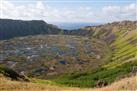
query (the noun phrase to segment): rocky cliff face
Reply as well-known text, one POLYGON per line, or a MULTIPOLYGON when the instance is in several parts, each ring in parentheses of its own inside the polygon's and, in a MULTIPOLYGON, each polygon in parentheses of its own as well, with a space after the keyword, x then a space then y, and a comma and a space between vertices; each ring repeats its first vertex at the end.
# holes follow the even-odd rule
POLYGON ((11 38, 24 36, 31 35, 46 34, 57 34, 61 31, 58 27, 51 24, 47 24, 47 23, 41 20, 24 21, 20 20, 16 20, 4 19, 0 19, 0 37, 1 41, 3 39, 9 39, 11 38))
MULTIPOLYGON (((6 24, 3 29, 10 31, 10 28, 13 32, 15 28, 21 32, 15 32, 17 38, 10 39, 8 40, 4 40, 0 41, 0 63, 11 68, 20 73, 23 73, 29 76, 33 76, 38 78, 51 79, 61 76, 61 77, 54 81, 57 83, 69 86, 90 87, 94 87, 98 81, 103 80, 103 82, 110 83, 112 82, 120 76, 124 76, 132 72, 132 68, 137 65, 137 21, 129 21, 115 22, 97 26, 90 27, 90 26, 86 27, 76 30, 72 30, 70 31, 58 29, 59 28, 52 26, 52 27, 41 20, 40 24, 37 22, 31 21, 31 23, 26 22, 22 24, 21 23, 15 27, 15 23, 13 26, 8 25, 8 30, 6 24), (24 30, 31 29, 26 35, 20 35, 23 34, 21 30, 26 31, 24 30), (54 35, 37 35, 34 34, 56 34, 54 35), (27 37, 17 37, 17 35, 21 36, 25 36, 27 37), (26 36, 27 35, 34 35, 36 36, 26 36), (22 28, 18 26, 24 27, 22 28), (62 76, 60 75, 65 74, 62 76)), ((12 38, 11 35, 15 33, 10 34, 5 32, 5 35, 9 34, 11 36, 8 38, 12 38)), ((4 38, 6 37, 1 37, 4 38)))
POLYGON ((130 33, 128 32, 135 31, 136 28, 137 30, 137 21, 122 21, 120 22, 115 22, 102 25, 91 27, 90 26, 81 28, 81 30, 83 30, 88 31, 87 35, 98 38, 104 40, 108 43, 110 43, 117 38, 117 33, 121 31, 124 31, 121 33, 126 33, 127 35, 127 32, 130 33))
POLYGON ((135 56, 136 58, 137 46, 137 21, 124 21, 120 22, 115 22, 107 24, 94 27, 87 27, 81 28, 84 30, 93 31, 92 37, 95 37, 99 39, 104 40, 107 44, 108 42, 108 44, 112 50, 113 53, 112 58, 113 62, 115 60, 125 60, 134 59, 135 56))

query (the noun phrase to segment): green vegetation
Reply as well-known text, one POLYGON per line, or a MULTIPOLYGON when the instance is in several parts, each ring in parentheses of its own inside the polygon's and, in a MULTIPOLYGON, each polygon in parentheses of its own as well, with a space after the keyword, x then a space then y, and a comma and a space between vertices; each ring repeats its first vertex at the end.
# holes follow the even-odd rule
POLYGON ((63 35, 64 34, 64 30, 60 30, 59 35, 63 35))
MULTIPOLYGON (((133 66, 136 66, 137 64, 137 59, 135 59, 135 58, 137 54, 137 50, 136 46, 137 42, 136 43, 137 38, 137 34, 135 33, 129 35, 128 30, 129 29, 122 29, 119 31, 115 32, 115 35, 118 37, 108 46, 113 49, 112 52, 112 57, 109 62, 108 64, 105 64, 98 68, 87 72, 82 73, 78 72, 71 74, 67 74, 63 76, 59 77, 53 81, 57 82, 56 83, 68 86, 77 87, 95 87, 98 81, 105 81, 109 84, 113 82, 118 78, 121 76, 125 76, 129 74, 132 70, 133 66)), ((103 34, 103 31, 102 32, 103 34)))
MULTIPOLYGON (((121 77, 126 76, 131 72, 132 72, 133 66, 137 66, 137 32, 134 28, 134 23, 129 22, 130 27, 127 23, 115 23, 99 26, 87 29, 92 31, 92 34, 87 34, 85 38, 85 36, 79 36, 84 33, 86 29, 85 28, 83 32, 81 29, 81 33, 78 32, 74 35, 62 35, 67 33, 63 30, 53 33, 59 35, 49 35, 45 36, 41 35, 37 36, 25 37, 22 39, 17 38, 9 40, 5 42, 1 42, 1 45, 7 45, 4 50, 1 46, 0 49, 5 52, 6 50, 5 55, 7 59, 2 64, 8 65, 13 64, 12 67, 18 72, 24 71, 28 76, 37 78, 31 80, 40 85, 43 84, 53 84, 61 86, 79 87, 83 88, 84 87, 95 87, 100 80, 109 84, 110 84, 121 77), (50 80, 41 80, 38 78, 45 79, 52 79, 50 80), (19 56, 11 56, 10 53, 13 55, 21 55, 19 56), (17 51, 12 49, 19 49, 17 51), (91 39, 88 38, 91 37, 91 39)), ((12 78, 17 79, 21 76, 17 74, 17 73, 10 69, 2 66, 0 66, 0 73, 12 78)))
POLYGON ((5 75, 5 76, 9 77, 14 80, 17 80, 20 76, 20 75, 11 69, 4 66, 0 65, 0 73, 5 75))
POLYGON ((90 72, 80 73, 76 73, 68 75, 65 75, 58 78, 54 80, 56 83, 68 86, 77 87, 92 87, 96 86, 96 84, 98 80, 102 80, 108 82, 108 83, 112 83, 117 77, 126 75, 130 72, 131 72, 133 66, 137 65, 137 62, 135 61, 131 61, 133 62, 129 62, 119 66, 115 68, 110 69, 108 68, 102 67, 98 69, 94 70, 93 70, 90 72))

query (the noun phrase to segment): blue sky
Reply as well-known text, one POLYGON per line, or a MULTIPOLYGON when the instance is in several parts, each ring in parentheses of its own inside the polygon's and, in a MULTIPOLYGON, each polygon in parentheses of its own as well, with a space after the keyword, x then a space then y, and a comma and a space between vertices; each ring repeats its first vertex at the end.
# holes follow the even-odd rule
POLYGON ((3 18, 19 19, 30 20, 34 20, 32 19, 39 20, 44 20, 48 22, 89 22, 96 23, 109 22, 127 20, 136 20, 137 14, 137 4, 136 0, 0 0, 1 1, 0 6, 0 17, 3 18))

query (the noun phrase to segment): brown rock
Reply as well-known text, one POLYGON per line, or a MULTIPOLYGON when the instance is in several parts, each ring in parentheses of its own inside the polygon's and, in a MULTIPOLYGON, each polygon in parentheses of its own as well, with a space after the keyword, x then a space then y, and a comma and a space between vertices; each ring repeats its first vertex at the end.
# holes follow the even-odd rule
POLYGON ((132 73, 135 74, 137 73, 137 66, 133 66, 132 73))
POLYGON ((95 86, 100 88, 108 85, 109 84, 105 81, 99 81, 95 84, 97 85, 95 86))

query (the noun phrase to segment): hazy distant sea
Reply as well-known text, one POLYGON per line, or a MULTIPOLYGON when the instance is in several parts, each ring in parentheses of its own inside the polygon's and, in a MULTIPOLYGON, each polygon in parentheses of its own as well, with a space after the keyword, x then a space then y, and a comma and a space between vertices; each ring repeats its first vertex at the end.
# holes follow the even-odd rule
POLYGON ((59 28, 64 29, 70 30, 77 29, 82 28, 80 27, 91 26, 96 26, 101 24, 99 23, 51 23, 58 26, 59 28))

